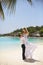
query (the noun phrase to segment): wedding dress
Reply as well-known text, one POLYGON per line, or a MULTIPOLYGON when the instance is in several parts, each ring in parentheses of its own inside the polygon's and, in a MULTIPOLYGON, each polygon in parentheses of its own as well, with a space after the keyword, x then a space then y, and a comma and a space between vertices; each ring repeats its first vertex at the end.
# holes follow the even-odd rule
POLYGON ((32 43, 29 42, 27 38, 27 37, 26 33, 24 36, 25 40, 24 43, 25 41, 25 48, 26 46, 25 50, 25 54, 26 58, 32 58, 32 55, 36 48, 36 45, 32 43))

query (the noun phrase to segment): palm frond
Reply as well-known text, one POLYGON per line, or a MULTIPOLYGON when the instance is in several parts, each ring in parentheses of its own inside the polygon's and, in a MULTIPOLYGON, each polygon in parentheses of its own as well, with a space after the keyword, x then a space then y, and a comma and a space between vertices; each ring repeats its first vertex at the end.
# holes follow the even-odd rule
POLYGON ((28 1, 32 6, 32 0, 27 0, 28 1))
POLYGON ((1 1, 5 4, 3 5, 8 7, 6 8, 11 11, 13 11, 15 8, 16 4, 16 0, 5 0, 1 1))
POLYGON ((1 2, 0 3, 0 18, 3 18, 4 20, 4 14, 1 2))

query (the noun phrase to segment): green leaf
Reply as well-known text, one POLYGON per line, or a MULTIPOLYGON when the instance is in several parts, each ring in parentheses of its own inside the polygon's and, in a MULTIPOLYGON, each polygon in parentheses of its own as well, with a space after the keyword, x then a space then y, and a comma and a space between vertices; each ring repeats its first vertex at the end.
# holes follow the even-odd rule
POLYGON ((0 18, 4 19, 4 14, 3 9, 0 1, 0 18))
POLYGON ((8 6, 6 8, 11 11, 14 11, 16 4, 16 0, 4 0, 2 1, 4 4, 4 6, 8 6))
POLYGON ((32 6, 32 0, 27 0, 28 1, 32 6))

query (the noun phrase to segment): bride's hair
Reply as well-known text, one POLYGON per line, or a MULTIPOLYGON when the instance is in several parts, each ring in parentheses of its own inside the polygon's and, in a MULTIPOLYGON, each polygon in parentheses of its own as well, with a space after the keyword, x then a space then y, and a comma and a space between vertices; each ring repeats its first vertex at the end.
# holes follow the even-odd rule
POLYGON ((23 28, 22 32, 24 33, 28 33, 28 30, 25 28, 23 28))

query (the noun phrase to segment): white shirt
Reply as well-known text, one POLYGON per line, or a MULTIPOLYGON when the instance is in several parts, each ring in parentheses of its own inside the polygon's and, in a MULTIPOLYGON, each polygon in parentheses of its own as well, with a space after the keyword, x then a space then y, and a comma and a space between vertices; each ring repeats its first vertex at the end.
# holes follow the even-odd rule
POLYGON ((22 37, 19 39, 21 40, 21 44, 25 44, 25 39, 26 38, 22 37))
POLYGON ((29 35, 25 34, 23 35, 25 39, 25 46, 27 46, 29 42, 28 41, 27 36, 29 35))
POLYGON ((28 40, 26 35, 24 35, 24 36, 20 38, 21 42, 21 44, 25 44, 25 47, 29 46, 28 45, 28 40))

